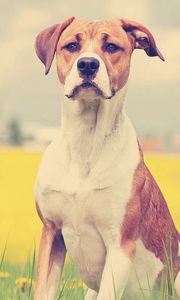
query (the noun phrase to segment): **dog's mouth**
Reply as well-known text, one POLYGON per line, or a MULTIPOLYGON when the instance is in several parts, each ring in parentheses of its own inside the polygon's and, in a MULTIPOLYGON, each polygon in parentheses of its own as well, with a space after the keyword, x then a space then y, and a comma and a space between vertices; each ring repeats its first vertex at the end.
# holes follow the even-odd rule
POLYGON ((98 88, 96 84, 91 81, 85 81, 79 86, 86 89, 88 89, 94 87, 94 88, 98 88))
POLYGON ((71 94, 69 95, 66 94, 66 97, 73 99, 77 95, 81 93, 81 91, 84 95, 86 94, 90 94, 92 90, 93 97, 95 94, 95 96, 106 99, 110 99, 114 96, 114 92, 111 93, 113 94, 109 97, 106 97, 101 89, 95 82, 91 81, 84 81, 79 85, 74 87, 74 88, 71 94))

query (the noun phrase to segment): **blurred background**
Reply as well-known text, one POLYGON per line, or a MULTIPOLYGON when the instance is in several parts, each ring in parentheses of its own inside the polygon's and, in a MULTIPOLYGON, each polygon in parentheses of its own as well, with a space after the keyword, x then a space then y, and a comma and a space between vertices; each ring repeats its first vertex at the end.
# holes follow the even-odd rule
POLYGON ((1 59, 0 70, 0 250, 7 243, 7 257, 13 261, 24 260, 34 243, 38 244, 41 228, 41 224, 35 211, 33 193, 35 177, 42 153, 53 137, 60 123, 60 103, 62 94, 54 65, 47 77, 44 73, 44 66, 35 55, 34 44, 36 36, 43 29, 61 21, 70 16, 86 19, 98 19, 122 17, 138 21, 150 29, 154 36, 159 49, 167 60, 163 62, 157 57, 148 57, 143 50, 135 50, 132 59, 127 100, 127 111, 136 129, 145 153, 150 152, 145 157, 148 165, 167 199, 169 207, 176 223, 180 227, 180 105, 180 0, 130 0, 126 1, 118 0, 42 0, 20 1, 0 0, 1 7, 0 14, 0 34, 1 38, 0 55, 1 59))
POLYGON ((112 18, 120 16, 135 20, 147 26, 153 34, 159 48, 167 61, 163 62, 158 57, 150 58, 141 50, 136 50, 133 55, 129 85, 129 92, 127 96, 127 110, 137 130, 139 136, 142 140, 144 149, 154 151, 179 152, 180 148, 180 50, 180 20, 179 16, 180 6, 180 0, 139 0, 135 1, 107 0, 76 0, 57 0, 49 1, 45 0, 19 1, 2 0, 0 14, 1 26, 0 31, 1 37, 0 58, 1 56, 0 78, 0 143, 2 147, 9 145, 20 145, 27 148, 40 148, 49 143, 57 127, 60 123, 60 107, 61 91, 54 67, 46 78, 43 66, 36 56, 34 48, 35 37, 40 31, 49 26, 62 21, 67 17, 73 15, 79 18, 95 19, 112 18))

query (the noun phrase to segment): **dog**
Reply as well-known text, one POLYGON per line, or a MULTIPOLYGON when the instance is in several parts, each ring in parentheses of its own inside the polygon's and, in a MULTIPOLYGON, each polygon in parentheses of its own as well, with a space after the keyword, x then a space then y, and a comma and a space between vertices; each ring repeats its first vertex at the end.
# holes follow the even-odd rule
POLYGON ((162 193, 144 162, 143 155, 133 127, 125 112, 124 104, 130 67, 131 56, 134 49, 143 49, 149 57, 157 56, 164 61, 164 57, 158 49, 151 33, 147 28, 136 22, 118 18, 113 20, 97 21, 80 20, 72 17, 61 23, 53 26, 41 32, 37 37, 35 46, 37 55, 45 66, 45 74, 48 74, 55 55, 57 64, 57 73, 64 90, 64 96, 61 103, 61 128, 57 136, 48 147, 42 159, 36 180, 35 189, 35 196, 37 211, 43 223, 43 227, 36 272, 35 300, 51 300, 55 299, 67 251, 87 287, 86 300, 142 299, 141 289, 145 294, 159 284, 163 273, 170 280, 168 261, 171 261, 176 293, 180 297, 180 236, 175 226, 162 193))

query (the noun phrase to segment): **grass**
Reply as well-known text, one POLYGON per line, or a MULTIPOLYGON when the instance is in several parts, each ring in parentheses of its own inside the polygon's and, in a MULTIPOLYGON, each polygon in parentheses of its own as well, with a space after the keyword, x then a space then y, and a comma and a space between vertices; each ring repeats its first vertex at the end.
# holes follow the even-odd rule
MULTIPOLYGON (((34 287, 35 265, 35 250, 33 254, 24 265, 16 264, 11 264, 1 258, 0 281, 0 300, 33 300, 34 287), (5 274, 4 279, 2 274, 5 274)), ((65 265, 59 289, 57 295, 56 300, 84 300, 87 288, 80 278, 74 266, 68 260, 65 265)), ((139 281, 140 290, 143 300, 178 300, 175 294, 174 289, 174 282, 171 277, 171 283, 169 289, 166 280, 166 276, 163 276, 160 288, 153 290, 155 291, 147 290, 143 290, 139 281), (148 297, 144 295, 148 293, 148 297)), ((115 296, 116 296, 115 300, 120 300, 116 291, 114 291, 115 296)), ((171 275, 172 274, 170 264, 168 267, 171 275)), ((123 297, 123 300, 130 300, 126 297, 123 297)), ((132 299, 135 300, 140 300, 138 299, 132 299)))
MULTIPOLYGON (((2 259, 2 262, 0 272, 0 300, 33 300, 34 287, 35 275, 35 251, 30 259, 29 258, 25 264, 12 264, 7 261, 2 259)), ((83 300, 86 292, 87 288, 80 278, 74 266, 69 263, 69 260, 67 260, 63 273, 60 286, 58 291, 56 300, 83 300)))
MULTIPOLYGON (((0 151, 0 181, 1 185, 0 192, 0 197, 1 201, 0 208, 0 273, 0 300, 15 300, 32 299, 34 284, 33 280, 23 283, 23 280, 18 282, 18 278, 34 279, 35 259, 35 255, 34 248, 38 249, 41 229, 41 223, 37 215, 34 204, 33 193, 35 176, 42 154, 37 152, 28 152, 16 150, 0 151), (1 279, 3 273, 7 276, 1 279)), ((146 162, 158 183, 167 201, 170 210, 177 227, 180 231, 180 156, 162 155, 145 155, 146 162)), ((85 288, 74 267, 67 261, 57 299, 72 300, 80 300, 84 298, 85 288)), ((175 296, 168 298, 167 285, 165 281, 161 284, 161 289, 153 295, 151 300, 163 300, 176 299, 175 296)), ((171 289, 173 290, 173 279, 171 289)))

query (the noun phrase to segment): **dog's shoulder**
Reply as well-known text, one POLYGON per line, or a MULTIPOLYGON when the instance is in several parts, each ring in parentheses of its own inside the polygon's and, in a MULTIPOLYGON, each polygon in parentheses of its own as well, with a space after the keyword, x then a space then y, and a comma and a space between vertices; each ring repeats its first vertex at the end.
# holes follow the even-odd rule
POLYGON ((143 158, 142 159, 135 172, 133 181, 131 197, 128 203, 126 212, 122 228, 122 242, 131 239, 135 240, 140 238, 147 249, 152 252, 163 262, 165 262, 167 253, 169 250, 171 244, 173 256, 176 257, 178 250, 178 243, 179 235, 176 229, 165 199, 159 187, 151 173, 145 164, 143 158))
POLYGON ((161 259, 161 261, 165 262, 167 258, 167 252, 172 251, 172 255, 176 257, 178 250, 178 241, 179 235, 176 229, 168 207, 165 199, 161 191, 154 178, 147 167, 144 165, 145 182, 141 194, 141 208, 142 212, 141 223, 141 238, 148 249, 155 253, 155 255, 161 259))

